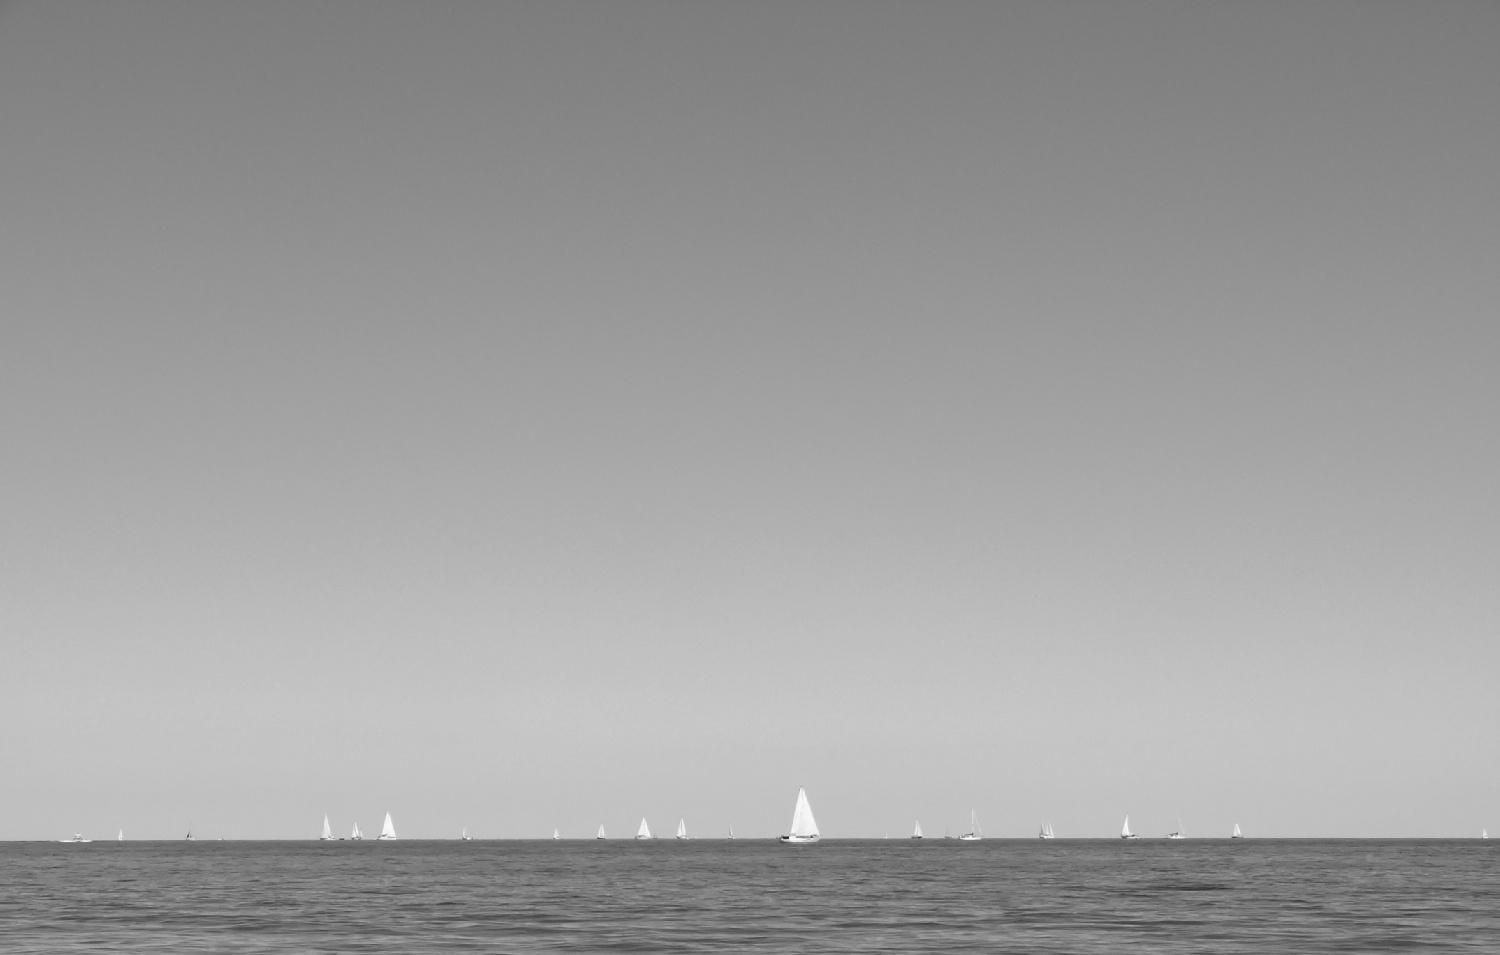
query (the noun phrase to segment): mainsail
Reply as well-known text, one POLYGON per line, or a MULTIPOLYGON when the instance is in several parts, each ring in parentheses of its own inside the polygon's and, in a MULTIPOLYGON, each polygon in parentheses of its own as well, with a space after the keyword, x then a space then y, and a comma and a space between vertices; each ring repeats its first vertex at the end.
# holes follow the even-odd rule
POLYGON ((320 836, 320 841, 331 841, 333 837, 328 817, 325 813, 325 816, 320 836))
POLYGON ((971 808, 971 822, 969 832, 962 834, 959 838, 963 841, 978 841, 983 837, 977 819, 977 813, 971 808))
POLYGON ((643 817, 639 828, 635 838, 639 840, 646 839, 651 839, 652 837, 648 827, 646 819, 643 817))
POLYGON ((380 835, 378 836, 378 840, 396 840, 397 836, 395 831, 390 813, 387 811, 380 835))
POLYGON ((803 843, 816 842, 821 837, 808 802, 804 788, 800 788, 791 827, 791 834, 781 837, 782 842, 803 843))
POLYGON ((362 840, 363 836, 357 823, 354 823, 350 839, 355 841, 362 840))
POLYGON ((687 834, 685 823, 685 819, 680 819, 676 834, 676 838, 679 840, 685 840, 689 838, 687 834))
POLYGON ((1138 838, 1129 830, 1128 813, 1125 818, 1120 837, 1123 839, 1133 839, 1138 838))
POLYGON ((911 838, 916 839, 922 839, 923 835, 919 819, 915 823, 914 832, 911 838))
POLYGON ((601 824, 596 835, 596 839, 601 840, 606 839, 605 826, 601 824))

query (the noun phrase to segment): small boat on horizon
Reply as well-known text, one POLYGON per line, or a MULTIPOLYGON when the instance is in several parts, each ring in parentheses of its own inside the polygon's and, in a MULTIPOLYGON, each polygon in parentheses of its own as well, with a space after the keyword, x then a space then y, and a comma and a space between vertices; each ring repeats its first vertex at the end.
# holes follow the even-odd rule
POLYGON ((922 830, 920 825, 920 821, 916 819, 913 834, 910 838, 914 840, 920 840, 924 838, 922 830))
POLYGON ((397 839, 390 813, 387 811, 381 831, 376 841, 393 841, 397 839))
POLYGON ((959 836, 960 841, 978 841, 982 839, 982 834, 977 819, 977 813, 971 808, 971 822, 969 831, 959 836))
POLYGON ((319 839, 321 841, 330 841, 334 840, 328 816, 325 814, 319 839))
POLYGON ((653 838, 651 834, 645 817, 643 817, 635 839, 640 840, 649 840, 653 838))
POLYGON ((821 837, 805 793, 805 788, 800 788, 794 812, 790 834, 781 836, 780 841, 784 843, 799 844, 816 843, 821 837))
POLYGON ((734 840, 735 837, 732 824, 730 824, 727 839, 730 840, 734 840))
POLYGON ((1233 839, 1242 839, 1243 837, 1239 824, 1235 823, 1230 838, 1233 839))
POLYGON ((351 836, 349 837, 351 841, 362 841, 364 838, 357 822, 353 826, 351 836))
POLYGON ((56 841, 60 843, 91 843, 93 840, 85 838, 79 833, 75 832, 71 838, 60 839, 56 841))
POLYGON ((195 837, 193 833, 191 823, 190 823, 185 837, 185 841, 196 841, 195 837))
POLYGON ((123 833, 123 829, 121 829, 118 834, 117 841, 123 842, 124 840, 123 833))
POLYGON ((472 840, 467 831, 467 827, 463 827, 461 835, 461 841, 472 841, 472 840))
POLYGON ((1176 830, 1167 834, 1166 839, 1185 839, 1185 833, 1179 817, 1178 826, 1176 830))
POLYGON ((678 840, 687 840, 690 838, 687 834, 685 823, 685 819, 680 819, 675 838, 678 840))
POLYGON ((1130 831, 1129 824, 1128 813, 1125 818, 1121 833, 1120 838, 1126 840, 1133 840, 1138 838, 1138 836, 1130 831))
POLYGON ((1041 825, 1038 837, 1040 839, 1053 839, 1054 835, 1052 827, 1050 823, 1043 823, 1041 825))
POLYGON ((601 824, 598 830, 596 837, 597 840, 605 840, 606 838, 605 828, 603 824, 601 824))
POLYGON ((559 829, 555 828, 552 837, 553 841, 557 841, 561 840, 560 831, 559 829))

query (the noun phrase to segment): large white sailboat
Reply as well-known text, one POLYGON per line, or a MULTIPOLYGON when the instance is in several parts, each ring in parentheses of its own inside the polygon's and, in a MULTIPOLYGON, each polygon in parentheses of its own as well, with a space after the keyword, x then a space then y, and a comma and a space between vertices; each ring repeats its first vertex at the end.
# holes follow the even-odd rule
POLYGON ((651 834, 645 818, 643 816, 637 833, 634 839, 641 840, 648 840, 653 838, 651 834))
POLYGON ((689 840, 685 824, 685 819, 680 819, 675 838, 678 840, 689 840))
POLYGON ((1053 839, 1054 835, 1052 827, 1050 823, 1042 823, 1040 829, 1038 839, 1053 839))
POLYGON ((982 834, 977 819, 977 813, 971 808, 971 821, 969 831, 959 836, 960 841, 978 841, 982 839, 982 834))
POLYGON ((601 823, 596 836, 596 840, 606 840, 605 826, 601 823))
POLYGON ((1177 828, 1175 831, 1171 832, 1166 835, 1167 839, 1185 839, 1185 833, 1179 818, 1177 828))
POLYGON ((397 839, 391 816, 387 811, 381 831, 376 841, 393 841, 397 839))
POLYGON ((320 841, 332 841, 334 838, 332 833, 328 816, 325 813, 321 833, 319 837, 320 841))
POLYGON ((916 820, 913 835, 910 837, 915 840, 919 840, 924 838, 921 826, 919 820, 916 820))
POLYGON ((780 841, 786 843, 814 843, 819 840, 820 834, 816 824, 805 793, 805 788, 800 788, 794 812, 790 834, 780 837, 780 841))
POLYGON ((1230 839, 1242 839, 1243 837, 1238 823, 1234 824, 1232 833, 1230 839))
POLYGON ((353 841, 362 841, 364 837, 359 827, 357 821, 353 826, 350 838, 353 841))
POLYGON ((1138 838, 1138 836, 1130 831, 1129 825, 1128 814, 1126 814, 1120 837, 1127 840, 1133 840, 1138 838))

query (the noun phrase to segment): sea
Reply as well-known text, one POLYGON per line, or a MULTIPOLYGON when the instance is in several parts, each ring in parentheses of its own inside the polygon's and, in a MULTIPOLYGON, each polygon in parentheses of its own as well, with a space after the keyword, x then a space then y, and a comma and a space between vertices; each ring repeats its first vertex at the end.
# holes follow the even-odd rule
POLYGON ((806 846, 744 840, 242 842, 0 843, 0 951, 7 953, 452 953, 965 953, 1249 953, 1500 952, 1500 840, 1013 840, 829 840, 806 846))

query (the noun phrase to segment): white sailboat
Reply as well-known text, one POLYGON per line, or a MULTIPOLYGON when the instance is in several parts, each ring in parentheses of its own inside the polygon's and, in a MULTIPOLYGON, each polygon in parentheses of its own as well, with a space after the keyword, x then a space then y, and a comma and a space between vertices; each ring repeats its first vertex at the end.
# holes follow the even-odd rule
POLYGON ((729 825, 728 839, 734 841, 735 837, 732 824, 729 825))
POLYGON ((648 840, 653 838, 649 830, 646 819, 643 816, 637 833, 634 839, 641 840, 648 840))
POLYGON ((685 824, 685 819, 680 819, 675 838, 678 840, 689 840, 685 824))
POLYGON ((357 822, 353 826, 352 832, 349 838, 354 841, 360 841, 364 838, 357 822))
POLYGON ((185 841, 196 841, 195 837, 192 831, 192 827, 190 822, 187 833, 185 837, 185 841))
POLYGON ((1178 826, 1176 830, 1167 834, 1166 839, 1185 839, 1185 833, 1179 818, 1178 822, 1178 826))
POLYGON ((124 840, 123 833, 123 829, 120 829, 118 835, 118 841, 123 842, 124 840))
POLYGON ((552 838, 555 842, 561 840, 560 831, 559 829, 555 828, 552 838))
POLYGON ((1488 839, 1487 827, 1486 829, 1482 829, 1481 835, 1481 839, 1488 839))
POLYGON ((801 844, 806 843, 814 843, 819 840, 820 834, 816 824, 805 793, 805 788, 800 788, 794 812, 790 834, 780 837, 780 842, 801 844))
POLYGON ((467 832, 467 828, 463 826, 461 836, 461 841, 472 841, 471 838, 467 832))
POLYGON ((602 823, 598 830, 596 837, 597 840, 602 840, 606 839, 605 827, 602 823))
POLYGON ((85 838, 79 833, 75 833, 71 838, 59 839, 58 842, 63 843, 89 843, 93 840, 85 838))
POLYGON ((1038 839, 1053 839, 1054 835, 1052 827, 1049 822, 1041 824, 1038 839))
POLYGON ((911 838, 915 840, 919 840, 924 838, 920 824, 920 820, 915 820, 914 832, 911 838))
POLYGON ((332 841, 334 838, 332 833, 328 816, 325 814, 321 832, 319 837, 320 841, 332 841))
POLYGON ((971 822, 969 832, 960 835, 959 839, 962 841, 978 841, 982 839, 982 834, 977 819, 977 813, 971 808, 971 822))
POLYGON ((393 841, 397 839, 390 813, 387 811, 381 831, 376 841, 393 841))
POLYGON ((1232 833, 1230 839, 1239 839, 1243 838, 1239 824, 1234 824, 1232 833))
POLYGON ((1139 837, 1130 831, 1128 817, 1128 813, 1125 818, 1120 837, 1123 839, 1130 840, 1136 839, 1139 837))

